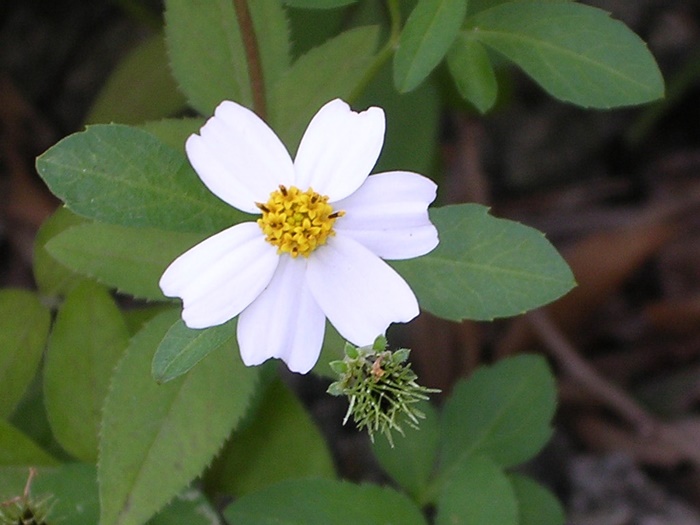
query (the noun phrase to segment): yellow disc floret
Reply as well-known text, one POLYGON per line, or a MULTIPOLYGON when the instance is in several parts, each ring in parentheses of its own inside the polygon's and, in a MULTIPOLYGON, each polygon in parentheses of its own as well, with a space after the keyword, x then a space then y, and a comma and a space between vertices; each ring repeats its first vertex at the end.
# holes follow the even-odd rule
POLYGON ((334 236, 333 224, 338 217, 344 215, 344 211, 334 211, 332 207, 328 202, 328 196, 323 196, 315 192, 310 188, 304 192, 293 186, 287 188, 281 185, 278 190, 271 193, 268 202, 264 204, 256 203, 257 207, 262 211, 262 217, 257 221, 265 235, 267 241, 278 248, 278 253, 288 253, 295 258, 299 255, 306 257, 318 247, 326 243, 328 236, 334 236))

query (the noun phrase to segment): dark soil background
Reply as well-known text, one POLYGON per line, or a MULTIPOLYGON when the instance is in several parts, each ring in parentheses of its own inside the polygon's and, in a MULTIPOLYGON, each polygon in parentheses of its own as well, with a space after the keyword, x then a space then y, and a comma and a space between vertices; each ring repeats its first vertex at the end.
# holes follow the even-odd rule
MULTIPOLYGON (((456 380, 467 375, 479 364, 519 352, 534 351, 548 355, 560 379, 560 407, 555 438, 544 455, 528 467, 531 473, 556 490, 568 507, 570 525, 700 525, 700 149, 700 3, 695 0, 598 0, 586 3, 602 7, 634 29, 648 43, 667 80, 667 99, 655 105, 607 112, 585 111, 552 100, 525 78, 514 74, 512 97, 486 118, 455 111, 444 116, 443 164, 447 180, 442 195, 451 202, 474 201, 490 205, 495 215, 517 220, 542 230, 563 251, 575 273, 580 287, 557 303, 522 317, 490 323, 450 323, 422 315, 405 332, 422 383, 448 392, 456 380)), ((39 225, 59 204, 42 185, 34 170, 34 158, 65 135, 80 129, 92 103, 111 70, 135 43, 148 36, 158 24, 159 2, 88 0, 13 0, 0 3, 0 286, 33 288, 31 266, 33 238, 39 225)), ((306 387, 303 396, 331 437, 343 473, 352 480, 377 479, 380 474, 368 458, 366 437, 335 427, 345 408, 322 394, 325 385, 306 387)))

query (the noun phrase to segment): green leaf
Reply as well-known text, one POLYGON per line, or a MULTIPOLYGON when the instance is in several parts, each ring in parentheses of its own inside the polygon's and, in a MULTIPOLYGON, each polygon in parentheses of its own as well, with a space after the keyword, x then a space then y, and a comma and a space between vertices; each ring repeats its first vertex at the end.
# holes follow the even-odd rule
POLYGON ((0 466, 40 466, 55 465, 57 461, 39 447, 28 437, 5 420, 0 419, 0 466))
POLYGON ((283 3, 291 7, 306 9, 332 9, 345 6, 356 3, 359 0, 282 0, 283 3))
POLYGON ((7 467, 0 466, 0 501, 4 502, 21 495, 28 479, 29 471, 29 467, 25 466, 13 466, 7 467))
POLYGON ((48 252, 64 265, 80 273, 94 278, 104 284, 137 297, 152 300, 164 300, 165 298, 158 285, 159 279, 168 265, 176 258, 205 237, 201 234, 171 232, 146 228, 131 228, 99 223, 86 223, 69 229, 55 237, 47 245, 48 252))
POLYGON ((319 480, 299 480, 283 482, 238 499, 224 511, 224 515, 228 522, 238 525, 272 525, 284 523, 284 525, 344 525, 355 523, 366 525, 383 525, 390 524, 413 525, 426 525, 426 522, 418 508, 405 496, 388 488, 371 485, 355 485, 344 481, 319 480))
POLYGON ((36 477, 32 484, 32 494, 39 498, 51 495, 51 511, 48 517, 51 524, 53 520, 72 525, 95 525, 99 518, 99 500, 95 466, 81 463, 65 464, 53 469, 39 469, 36 477))
POLYGON ((11 414, 23 396, 35 375, 42 356, 50 325, 50 314, 47 308, 43 306, 35 294, 28 291, 16 289, 0 290, 0 417, 6 418, 11 414))
POLYGON ((423 504, 427 502, 427 491, 430 479, 436 464, 440 436, 439 419, 438 414, 432 406, 427 402, 420 405, 420 410, 424 412, 426 417, 420 421, 418 430, 406 426, 405 436, 395 436, 393 448, 386 439, 376 439, 373 444, 373 449, 379 463, 386 472, 405 490, 410 494, 413 500, 423 504))
POLYGON ((129 334, 120 311, 107 291, 99 285, 91 282, 84 282, 76 287, 68 296, 58 312, 49 343, 44 369, 44 394, 47 413, 54 435, 64 449, 80 460, 90 463, 97 461, 98 438, 102 407, 108 388, 113 369, 128 345, 129 334))
POLYGON ((439 231, 440 243, 437 248, 423 257, 404 261, 391 261, 391 265, 406 279, 418 297, 421 307, 440 317, 453 320, 469 319, 484 320, 520 314, 556 299, 571 289, 575 283, 570 268, 541 232, 515 222, 490 216, 486 207, 474 204, 465 204, 430 209, 430 218, 439 231))
POLYGON ((507 3, 511 2, 513 0, 468 0, 467 7, 467 14, 472 15, 479 12, 496 6, 500 4, 507 3))
POLYGON ((473 105, 482 114, 491 109, 496 101, 498 90, 497 80, 493 66, 486 50, 480 43, 466 33, 460 33, 447 56, 447 62, 449 70, 462 97, 473 105))
POLYGON ((205 121, 200 118, 185 118, 179 119, 173 118, 171 119, 165 119, 147 122, 139 126, 144 130, 150 133, 156 137, 162 142, 177 151, 184 151, 186 139, 192 134, 199 132, 205 121))
MULTIPOLYGON (((343 28, 348 27, 348 11, 344 9, 325 10, 313 9, 287 9, 290 25, 293 57, 299 57, 313 48, 318 46, 342 32, 343 28)), ((351 25, 367 25, 363 23, 351 25)))
POLYGON ((323 436, 301 403, 281 381, 277 380, 270 385, 249 426, 234 434, 220 456, 208 480, 220 492, 238 496, 256 491, 283 480, 315 477, 334 478, 335 474, 332 457, 323 436))
MULTIPOLYGON (((69 463, 58 467, 38 468, 31 484, 31 495, 38 501, 48 498, 49 507, 48 522, 75 525, 96 525, 99 521, 100 512, 96 466, 78 463, 69 463)), ((148 521, 148 525, 221 525, 221 521, 212 507, 200 491, 193 489, 187 489, 179 494, 159 513, 148 521)), ((28 474, 28 468, 0 468, 0 497, 3 501, 22 494, 28 474)))
POLYGON ((72 459, 55 439, 46 414, 43 391, 43 374, 39 373, 35 375, 29 387, 15 409, 13 414, 8 420, 15 428, 23 433, 44 451, 53 457, 61 461, 68 461, 72 459))
POLYGON ((373 82, 369 85, 358 103, 358 108, 374 105, 381 107, 386 115, 386 125, 385 140, 381 156, 373 171, 378 173, 383 171, 406 170, 428 175, 435 171, 439 138, 441 106, 440 94, 435 82, 427 81, 410 93, 400 94, 393 88, 391 76, 391 64, 387 64, 384 68, 378 72, 373 82))
MULTIPOLYGON (((40 466, 36 469, 30 485, 30 501, 36 504, 46 503, 40 508, 49 509, 46 523, 57 523, 75 525, 96 525, 99 517, 99 505, 96 478, 96 470, 94 465, 75 463, 48 467, 40 466)), ((23 494, 29 475, 28 467, 14 468, 0 468, 0 500, 6 501, 23 494)))
POLYGON ((167 230, 212 233, 241 220, 245 215, 219 200, 203 185, 188 163, 183 153, 172 149, 147 132, 133 127, 118 125, 95 125, 82 132, 71 135, 55 145, 37 159, 37 169, 53 193, 64 201, 71 210, 80 215, 103 222, 127 226, 163 228, 167 230))
POLYGON ((517 500, 507 477, 496 463, 484 456, 475 456, 462 461, 455 467, 446 483, 442 488, 437 505, 436 525, 519 525, 517 500))
POLYGON ((164 38, 162 34, 156 34, 142 42, 123 59, 111 74, 92 106, 86 119, 87 123, 102 123, 119 122, 125 124, 135 124, 172 115, 183 109, 186 104, 185 98, 178 90, 169 70, 164 38))
POLYGON ((291 62, 291 43, 289 22, 286 13, 279 0, 256 0, 248 1, 248 5, 253 24, 262 67, 263 78, 266 94, 270 91, 284 73, 289 69, 291 62))
POLYGON ((153 358, 151 372, 155 381, 159 383, 165 383, 186 373, 211 352, 223 347, 229 349, 235 345, 236 331, 236 322, 234 318, 225 324, 202 330, 189 329, 180 319, 172 325, 158 346, 153 358))
POLYGON ((246 58, 237 17, 231 0, 165 0, 166 41, 173 74, 191 105, 203 115, 210 115, 221 101, 229 99, 248 107, 252 107, 252 95, 246 58))
POLYGON ((511 474, 508 476, 518 503, 520 520, 518 525, 563 525, 566 519, 563 508, 558 500, 551 492, 528 477, 517 474, 511 474))
POLYGON ((211 504, 201 492, 195 489, 190 488, 177 495, 175 499, 170 502, 168 506, 148 521, 148 525, 221 525, 221 521, 216 511, 211 504))
POLYGON ((525 2, 540 1, 551 2, 555 2, 559 3, 569 1, 575 1, 573 0, 468 0, 467 9, 467 15, 469 16, 504 3, 525 2))
POLYGON ((512 60, 554 97, 585 107, 605 108, 646 103, 664 95, 664 84, 656 62, 643 41, 621 22, 612 19, 602 10, 574 2, 510 2, 480 12, 467 20, 471 36, 512 60))
POLYGON ((444 470, 463 458, 484 454, 501 466, 508 467, 524 462, 534 456, 549 440, 551 433, 550 423, 556 408, 556 388, 554 379, 544 358, 533 355, 523 355, 501 361, 492 366, 479 368, 468 380, 458 383, 444 407, 442 420, 443 436, 442 466, 444 470))
POLYGON ((52 256, 48 252, 45 247, 52 238, 71 227, 84 223, 86 220, 74 214, 65 207, 59 207, 41 226, 35 238, 33 260, 33 267, 34 277, 41 294, 51 297, 55 297, 64 295, 84 278, 61 264, 52 256))
MULTIPOLYGON (((232 1, 227 0, 167 0, 165 13, 167 42, 174 74, 192 106, 204 115, 211 115, 216 107, 222 100, 233 100, 247 107, 252 107, 252 95, 248 65, 237 15, 232 1)), ((257 0, 248 4, 253 23, 265 86, 267 92, 289 65, 289 30, 285 13, 278 0, 257 0)))
POLYGON ((441 61, 454 41, 465 18, 467 2, 463 0, 419 0, 417 5, 411 13, 401 33, 394 60, 394 84, 400 92, 410 91, 419 85, 427 76, 441 61))
MULTIPOLYGON (((47 522, 74 525, 94 525, 98 523, 100 512, 96 466, 87 464, 73 463, 49 468, 39 468, 31 483, 31 495, 35 501, 47 500, 50 510, 47 522)), ((171 503, 152 519, 148 521, 148 525, 221 525, 221 521, 210 504, 198 490, 188 489, 176 497, 171 503)), ((26 482, 28 468, 0 468, 0 498, 5 501, 22 494, 26 482)))
POLYGON ((370 65, 376 49, 378 34, 378 29, 375 25, 349 30, 310 51, 298 59, 287 72, 272 88, 270 102, 270 121, 273 127, 290 152, 294 152, 309 121, 323 104, 337 97, 346 98, 360 81, 370 65))
POLYGON ((158 315, 166 311, 176 311, 181 312, 180 306, 175 306, 171 304, 156 303, 151 305, 128 309, 123 312, 123 316, 130 334, 133 336, 142 329, 144 325, 158 315))
POLYGON ((204 469, 214 456, 245 411, 255 386, 256 370, 244 367, 234 345, 213 352, 188 374, 163 385, 158 385, 151 377, 150 368, 154 350, 178 317, 178 312, 166 312, 154 318, 132 339, 125 355, 116 368, 109 393, 104 405, 98 469, 101 509, 100 525, 141 525, 204 469))

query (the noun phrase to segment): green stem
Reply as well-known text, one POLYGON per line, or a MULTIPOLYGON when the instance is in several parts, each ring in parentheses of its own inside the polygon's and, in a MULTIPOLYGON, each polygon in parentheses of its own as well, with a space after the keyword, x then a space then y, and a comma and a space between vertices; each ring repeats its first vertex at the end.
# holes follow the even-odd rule
POLYGON ((234 7, 238 20, 247 62, 252 94, 253 110, 265 121, 267 113, 264 80, 257 39, 251 15, 248 6, 247 0, 233 0, 234 7))
POLYGON ((393 54, 398 44, 399 37, 401 32, 401 17, 399 4, 399 0, 387 0, 387 7, 390 19, 390 35, 388 41, 375 57, 363 76, 348 96, 348 102, 351 103, 357 100, 387 61, 393 54))

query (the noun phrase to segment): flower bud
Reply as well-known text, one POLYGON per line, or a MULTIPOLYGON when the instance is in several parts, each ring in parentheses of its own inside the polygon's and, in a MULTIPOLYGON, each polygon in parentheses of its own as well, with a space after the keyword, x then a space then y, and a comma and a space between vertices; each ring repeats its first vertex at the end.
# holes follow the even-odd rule
POLYGON ((393 352, 386 349, 388 340, 383 336, 378 336, 372 345, 356 347, 346 342, 344 360, 330 363, 331 368, 339 375, 339 379, 330 385, 327 392, 333 396, 346 395, 349 400, 349 407, 342 424, 345 424, 351 415, 358 428, 367 430, 373 442, 375 433, 384 434, 393 448, 392 430, 403 434, 402 423, 418 429, 419 420, 426 416, 416 407, 416 403, 428 399, 428 394, 440 391, 421 386, 416 383, 417 376, 411 369, 408 360, 410 349, 400 349, 393 352))

